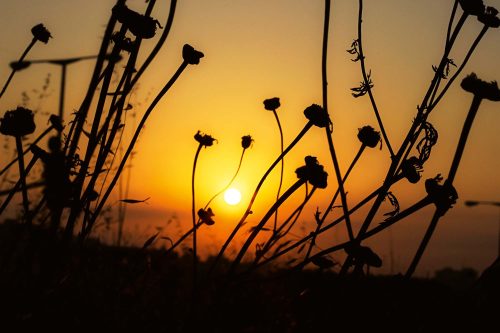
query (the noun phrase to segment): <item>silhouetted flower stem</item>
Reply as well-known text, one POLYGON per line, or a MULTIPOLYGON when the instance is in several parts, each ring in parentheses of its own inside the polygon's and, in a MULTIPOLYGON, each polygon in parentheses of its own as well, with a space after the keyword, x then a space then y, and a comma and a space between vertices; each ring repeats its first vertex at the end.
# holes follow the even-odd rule
POLYGON ((362 39, 362 29, 363 7, 363 0, 359 0, 359 5, 358 28, 358 41, 359 58, 362 75, 365 83, 372 107, 374 112, 383 137, 390 154, 391 158, 395 156, 389 140, 386 133, 378 108, 373 94, 366 70, 365 61, 365 57, 363 52, 362 39))
MULTIPOLYGON (((328 41, 330 10, 330 0, 325 0, 325 8, 324 27, 323 36, 322 59, 322 88, 323 108, 329 120, 328 110, 327 71, 327 61, 328 41)), ((350 240, 354 238, 354 237, 350 220, 346 196, 342 182, 342 178, 338 162, 333 143, 330 126, 325 126, 325 130, 329 148, 332 159, 337 180, 339 187, 343 209, 346 221, 347 228, 350 240)))
MULTIPOLYGON (((22 152, 22 155, 25 156, 30 150, 31 146, 35 145, 49 133, 54 129, 54 125, 51 125, 43 132, 31 143, 29 147, 25 148, 22 152)), ((17 162, 19 158, 17 157, 10 162, 1 170, 0 171, 0 175, 2 175, 13 165, 17 162)))
POLYGON ((106 191, 102 197, 98 206, 97 206, 93 216, 89 221, 89 225, 86 234, 88 234, 94 224, 96 219, 103 207, 107 199, 111 193, 126 163, 128 158, 133 150, 142 129, 149 116, 154 109, 158 103, 179 77, 188 65, 188 63, 184 61, 179 67, 172 77, 158 94, 148 108, 142 118, 130 142, 117 170, 106 191))
MULTIPOLYGON (((20 177, 19 179, 12 189, 10 190, 8 195, 2 203, 0 207, 0 216, 6 208, 7 207, 14 196, 16 192, 18 192, 21 187, 22 191, 26 190, 27 186, 25 185, 23 190, 22 183, 25 178, 26 177, 20 177)), ((29 163, 24 171, 23 175, 28 175, 38 159, 38 157, 37 156, 33 156, 29 163)), ((24 199, 23 202, 24 204, 24 199)))
POLYGON ((197 234, 196 229, 197 231, 197 226, 195 202, 195 176, 196 166, 201 149, 204 145, 200 142, 197 149, 195 154, 192 172, 191 188, 192 200, 192 219, 193 229, 192 227, 193 233, 193 248, 192 246, 193 252, 193 290, 196 290, 197 278, 197 234))
POLYGON ((296 137, 272 164, 264 174, 258 184, 254 192, 247 208, 244 214, 223 245, 217 256, 212 264, 210 268, 209 275, 217 265, 229 245, 237 233, 240 229, 245 223, 246 218, 252 213, 252 207, 260 189, 267 177, 274 168, 291 149, 295 146, 314 124, 313 121, 310 120, 304 127, 296 137))
MULTIPOLYGON (((284 145, 283 140, 284 140, 283 135, 283 133, 281 125, 276 109, 273 109, 272 111, 274 115, 279 129, 280 135, 280 140, 281 154, 283 154, 284 145)), ((282 186, 283 181, 284 165, 284 159, 282 159, 281 162, 280 178, 276 200, 279 198, 282 186)), ((273 232, 276 232, 278 216, 278 210, 276 210, 274 218, 274 221, 273 232)))
POLYGON ((451 31, 457 8, 458 8, 458 0, 455 0, 452 10, 448 25, 446 37, 446 46, 447 48, 450 39, 451 31))
MULTIPOLYGON (((434 76, 424 97, 418 109, 417 118, 413 123, 398 151, 396 155, 392 160, 391 164, 385 178, 380 192, 370 209, 360 229, 356 238, 361 239, 362 235, 367 231, 386 195, 389 190, 392 183, 392 179, 396 174, 399 169, 401 162, 404 161, 404 157, 408 155, 409 149, 415 142, 418 136, 416 132, 428 114, 424 113, 428 108, 429 102, 438 81, 442 79, 441 75, 448 61, 448 57, 451 50, 461 29, 467 18, 468 14, 464 12, 460 18, 446 46, 439 65, 434 74, 434 76)), ((340 275, 346 274, 349 267, 351 266, 353 258, 349 255, 344 263, 340 275)))
MULTIPOLYGON (((317 225, 316 229, 313 234, 304 260, 308 259, 315 244, 316 239, 319 232, 326 218, 331 211, 339 193, 340 186, 338 187, 330 203, 319 221, 317 221, 317 225)), ((344 184, 353 168, 359 159, 366 147, 366 145, 362 144, 356 155, 351 163, 342 180, 343 185, 344 184)))
POLYGON ((228 275, 231 276, 241 261, 243 257, 248 250, 253 241, 259 232, 264 226, 269 219, 275 212, 275 210, 285 202, 288 198, 292 194, 303 185, 308 180, 301 178, 294 183, 272 206, 253 230, 250 235, 242 246, 239 252, 234 260, 231 265, 229 269, 228 275))
MULTIPOLYGON (((9 85, 17 70, 18 69, 13 68, 9 76, 0 93, 0 98, 2 98, 2 97, 9 85)), ((18 63, 22 62, 25 58, 34 45, 36 44, 37 40, 38 39, 34 38, 32 40, 25 50, 21 56, 18 61, 18 63)))
MULTIPOLYGON (((456 175, 469 133, 483 97, 475 94, 464 124, 453 160, 445 184, 452 186, 454 179, 456 175)), ((427 230, 405 275, 406 278, 411 278, 416 269, 432 235, 433 234, 440 219, 444 214, 440 208, 436 206, 436 210, 427 230)), ((500 100, 500 93, 499 98, 500 100)))
POLYGON ((254 262, 255 266, 258 262, 272 247, 275 244, 282 238, 288 234, 300 215, 304 207, 308 202, 316 191, 316 187, 313 187, 309 193, 308 192, 306 196, 303 201, 275 232, 273 232, 269 239, 264 245, 259 253, 257 253, 254 262), (289 224, 293 217, 294 219, 292 223, 291 223, 289 227, 286 231, 282 233, 283 229, 289 224))
POLYGON ((27 224, 31 224, 31 221, 29 217, 29 203, 27 191, 26 187, 25 174, 24 161, 22 144, 22 140, 20 136, 16 136, 15 138, 18 157, 19 171, 21 186, 24 211, 25 221, 27 224))

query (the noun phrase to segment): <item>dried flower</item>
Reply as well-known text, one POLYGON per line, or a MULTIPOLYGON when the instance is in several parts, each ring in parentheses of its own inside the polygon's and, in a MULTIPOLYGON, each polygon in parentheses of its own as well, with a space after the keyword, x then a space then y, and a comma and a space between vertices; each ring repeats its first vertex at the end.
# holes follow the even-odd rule
POLYGON ((31 31, 35 39, 44 43, 47 44, 50 37, 51 38, 52 37, 50 33, 45 27, 44 25, 40 23, 32 28, 31 31))
POLYGON ((485 10, 485 5, 484 5, 482 0, 459 0, 459 3, 462 8, 462 10, 470 15, 472 15, 477 16, 482 14, 485 10))
POLYGON ((162 28, 158 21, 150 17, 145 16, 138 13, 130 9, 124 4, 120 4, 113 7, 112 11, 118 21, 124 25, 137 37, 147 39, 151 38, 155 36, 157 26, 162 28))
POLYGON ((200 209, 199 209, 197 213, 202 223, 204 223, 208 225, 214 225, 215 223, 215 221, 211 218, 214 216, 215 216, 211 208, 206 209, 208 210, 200 209))
POLYGON ((280 107, 280 99, 277 97, 273 97, 275 98, 272 98, 264 100, 264 105, 265 109, 271 111, 275 110, 280 107))
POLYGON ((242 144, 243 149, 246 149, 250 147, 254 140, 253 139, 251 136, 252 135, 246 135, 242 137, 241 146, 242 144))
POLYGON ((187 44, 186 43, 183 47, 182 54, 184 61, 191 65, 198 64, 199 64, 200 60, 200 59, 204 57, 203 53, 194 49, 191 45, 187 44))
POLYGON ((327 188, 327 180, 328 174, 324 171, 324 167, 318 163, 317 158, 312 156, 306 156, 305 161, 306 165, 299 168, 295 171, 299 179, 303 179, 307 181, 315 187, 320 188, 327 188))
POLYGON ((196 141, 200 143, 200 145, 207 147, 212 146, 214 141, 217 141, 212 136, 205 134, 200 133, 200 131, 198 131, 195 135, 194 137, 196 141))
POLYGON ((31 62, 29 61, 14 61, 9 64, 11 68, 12 69, 16 71, 22 70, 30 66, 31 64, 31 62))
POLYGON ((411 183, 417 183, 420 179, 421 175, 420 174, 422 171, 422 166, 421 162, 417 157, 413 156, 403 162, 401 166, 401 170, 404 177, 408 179, 411 183))
POLYGON ((32 111, 23 107, 19 107, 15 110, 7 111, 4 116, 4 118, 0 119, 0 133, 11 136, 18 137, 30 134, 34 132, 36 127, 34 121, 34 116, 32 111))
POLYGON ((381 140, 380 132, 376 131, 373 127, 369 126, 365 126, 361 128, 360 128, 357 136, 359 140, 360 140, 362 144, 371 148, 374 148, 381 140))
POLYGON ((311 259, 311 262, 315 265, 319 267, 321 269, 327 269, 335 266, 337 264, 332 260, 323 256, 320 257, 315 257, 311 259))
POLYGON ((498 11, 496 8, 492 7, 486 7, 486 9, 483 13, 478 16, 478 20, 485 25, 491 28, 496 28, 500 27, 500 19, 498 16, 497 18, 498 11))
POLYGON ((431 200, 435 205, 440 215, 444 215, 456 202, 458 195, 456 190, 450 182, 446 182, 442 185, 439 184, 443 179, 439 173, 436 177, 429 179, 425 180, 425 188, 428 195, 431 200))
POLYGON ((461 86, 464 90, 474 94, 474 95, 484 99, 487 99, 493 101, 500 101, 500 91, 496 81, 488 82, 482 81, 484 80, 479 79, 475 73, 471 73, 471 74, 464 78, 461 83, 461 86))
POLYGON ((51 123, 52 127, 53 127, 59 132, 61 132, 63 130, 63 126, 61 118, 59 116, 52 114, 49 118, 49 122, 51 123))
POLYGON ((350 245, 345 247, 346 253, 350 255, 354 260, 354 264, 358 265, 359 264, 363 265, 365 264, 369 266, 376 267, 382 267, 382 260, 371 248, 357 244, 353 244, 355 245, 350 245))
POLYGON ((319 127, 322 128, 326 127, 331 124, 331 122, 327 113, 322 107, 316 104, 312 104, 312 105, 308 107, 304 110, 304 114, 308 120, 314 124, 314 125, 319 127))

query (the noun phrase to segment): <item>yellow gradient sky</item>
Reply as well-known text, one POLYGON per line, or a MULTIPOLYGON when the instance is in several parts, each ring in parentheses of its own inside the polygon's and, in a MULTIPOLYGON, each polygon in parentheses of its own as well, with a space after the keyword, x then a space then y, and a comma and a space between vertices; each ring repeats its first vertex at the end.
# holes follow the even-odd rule
MULTIPOLYGON (((159 227, 163 227, 162 235, 175 238, 190 226, 190 182, 192 162, 197 145, 193 137, 198 129, 218 139, 217 144, 200 152, 197 176, 197 206, 203 206, 232 176, 241 153, 240 137, 251 133, 256 142, 246 153, 242 168, 234 186, 242 191, 243 202, 229 207, 221 197, 213 203, 216 225, 200 231, 202 246, 213 254, 240 217, 260 177, 279 152, 279 135, 273 114, 263 108, 262 100, 275 96, 281 99, 280 115, 286 143, 290 142, 306 123, 302 110, 313 103, 321 104, 321 49, 324 1, 315 0, 180 0, 172 29, 163 50, 140 82, 139 88, 130 101, 139 116, 181 62, 181 47, 187 42, 205 53, 200 65, 189 67, 149 118, 134 156, 129 198, 149 198, 148 203, 129 207, 128 220, 129 241, 140 244, 159 227)), ((392 145, 397 149, 409 127, 433 74, 431 66, 437 64, 443 47, 452 0, 380 0, 365 2, 364 45, 367 67, 372 70, 373 90, 392 145)), ((496 256, 499 211, 494 207, 465 208, 464 200, 500 200, 500 170, 498 129, 500 103, 484 101, 474 124, 455 183, 461 199, 441 222, 418 271, 423 276, 443 266, 485 268, 496 256)), ((18 58, 31 38, 30 27, 43 21, 54 37, 47 45, 37 44, 27 59, 63 58, 96 54, 114 1, 106 0, 19 0, 0 3, 0 84, 9 74, 8 63, 18 58)), ((365 125, 377 127, 368 97, 354 99, 349 90, 361 80, 359 66, 346 51, 357 34, 357 1, 333 0, 332 7, 328 65, 329 87, 329 106, 334 128, 334 139, 342 170, 346 170, 359 147, 357 129, 365 125)), ((425 167, 424 179, 447 173, 471 99, 456 83, 429 119, 439 132, 439 141, 425 167)), ((57 112, 59 72, 56 66, 38 64, 18 73, 0 103, 0 114, 20 104, 23 90, 31 96, 30 107, 41 110, 37 117, 40 130, 48 117, 42 112, 57 112), (49 72, 50 76, 49 96, 38 102, 33 89, 40 89, 49 72)), ((303 164, 304 155, 314 155, 328 169, 330 186, 316 195, 306 209, 294 234, 307 234, 314 226, 313 213, 318 206, 322 209, 335 188, 334 174, 323 131, 314 127, 286 159, 284 189, 296 180, 294 170, 303 164)), ((385 260, 383 271, 390 271, 389 249, 391 241, 394 249, 393 272, 405 270, 429 222, 433 209, 427 209, 368 242, 385 260)), ((387 148, 367 150, 346 184, 350 206, 355 204, 379 185, 390 161, 387 148)), ((473 70, 485 81, 500 80, 500 31, 496 29, 488 32, 458 81, 473 70)), ((79 107, 92 70, 92 61, 85 61, 68 67, 66 114, 79 107)), ((249 223, 253 225, 271 204, 277 192, 278 168, 263 188, 249 223)), ((403 209, 425 195, 423 181, 414 186, 404 181, 393 189, 403 209)), ((451 57, 459 64, 468 46, 483 26, 470 18, 451 57)), ((153 16, 163 23, 166 19, 169 1, 157 1, 153 16)), ((325 236, 318 242, 322 248, 347 236, 341 226, 338 233, 325 236)), ((283 216, 303 198, 300 191, 281 212, 283 216)), ((128 6, 141 11, 145 6, 144 1, 128 1, 128 6)), ((127 133, 131 132, 137 119, 128 116, 127 133)), ((363 214, 352 216, 356 227, 362 222, 363 214)), ((486 4, 500 8, 500 0, 488 0, 486 4)), ((155 39, 144 42, 145 51, 154 45, 155 39)), ((381 213, 389 211, 391 206, 382 206, 381 213)), ((7 162, 2 149, 1 166, 7 162)))

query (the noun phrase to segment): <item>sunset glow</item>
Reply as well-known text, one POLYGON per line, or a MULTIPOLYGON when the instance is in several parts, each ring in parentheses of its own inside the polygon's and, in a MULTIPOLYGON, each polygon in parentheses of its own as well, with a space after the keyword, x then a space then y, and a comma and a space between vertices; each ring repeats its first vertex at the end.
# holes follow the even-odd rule
POLYGON ((241 195, 240 191, 234 188, 231 188, 224 192, 224 199, 227 204, 232 205, 237 205, 241 200, 241 195))

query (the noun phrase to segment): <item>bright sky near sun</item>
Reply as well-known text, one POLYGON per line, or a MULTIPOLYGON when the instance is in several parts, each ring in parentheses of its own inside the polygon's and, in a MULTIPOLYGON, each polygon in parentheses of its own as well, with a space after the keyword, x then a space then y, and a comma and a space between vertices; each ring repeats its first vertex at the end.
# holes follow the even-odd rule
MULTIPOLYGON (((157 227, 174 239, 190 227, 191 177, 193 158, 198 143, 192 137, 199 130, 216 138, 218 143, 201 151, 196 176, 197 205, 201 207, 230 180, 237 168, 241 152, 241 136, 251 134, 255 141, 245 154, 240 173, 232 186, 241 192, 241 204, 228 205, 222 195, 213 202, 216 225, 202 230, 199 235, 207 253, 215 253, 241 216, 260 177, 279 154, 280 144, 278 128, 272 112, 266 111, 262 103, 265 98, 280 97, 281 107, 277 110, 283 127, 285 145, 290 142, 305 125, 304 108, 314 103, 321 104, 321 50, 324 2, 305 0, 183 0, 178 2, 174 23, 167 42, 130 101, 138 117, 128 116, 126 125, 130 133, 142 113, 182 61, 181 48, 187 42, 206 54, 200 64, 188 68, 149 118, 134 155, 129 196, 137 199, 151 197, 147 205, 135 205, 128 210, 129 242, 142 243, 157 227)), ((453 0, 379 0, 365 1, 363 31, 367 67, 371 70, 375 96, 393 148, 401 144, 430 81, 442 51, 453 0)), ((496 257, 498 212, 496 207, 465 208, 463 200, 500 200, 500 169, 498 128, 500 103, 484 101, 474 124, 455 183, 460 198, 456 205, 442 221, 428 249, 418 273, 423 275, 443 266, 484 268, 496 257)), ((37 44, 27 59, 53 59, 96 54, 114 1, 106 0, 19 0, 0 2, 0 84, 9 74, 9 62, 17 59, 31 39, 30 28, 42 21, 54 37, 47 45, 37 44)), ((346 51, 357 35, 357 0, 333 0, 332 5, 328 64, 329 106, 334 128, 333 134, 342 170, 346 170, 359 148, 357 129, 368 124, 378 128, 367 96, 355 100, 349 91, 361 81, 359 66, 346 51)), ((487 33, 461 76, 429 119, 439 132, 438 143, 425 167, 423 179, 447 173, 472 96, 461 89, 458 84, 465 75, 474 72, 485 81, 500 80, 500 29, 493 29, 487 33)), ((48 113, 57 113, 60 68, 39 63, 17 74, 0 104, 0 114, 22 103, 24 91, 30 96, 29 107, 39 110, 39 130, 45 128, 48 113), (40 90, 50 72, 49 96, 39 101, 34 89, 40 90)), ((303 227, 295 228, 295 234, 308 234, 314 226, 313 214, 317 206, 321 210, 335 190, 334 173, 323 130, 312 129, 286 159, 283 190, 296 181, 295 169, 303 164, 306 155, 317 156, 329 174, 329 188, 320 191, 302 215, 303 227)), ((390 259, 390 247, 394 249, 391 270, 405 270, 428 224, 433 208, 416 215, 370 241, 387 264, 390 259)), ((386 146, 366 151, 347 182, 348 199, 351 206, 381 185, 383 175, 390 162, 386 146)), ((68 66, 66 116, 78 108, 92 71, 92 60, 68 66)), ((275 200, 279 177, 279 167, 271 175, 256 203, 250 225, 255 224, 275 200)), ((415 185, 405 182, 392 188, 404 209, 425 195, 423 181, 415 185)), ((452 58, 458 64, 483 25, 470 18, 452 58)), ((158 1, 152 15, 164 25, 168 12, 169 1, 158 1)), ((319 241, 321 248, 346 237, 344 227, 339 234, 330 234, 319 241)), ((296 194, 280 212, 284 216, 303 199, 304 191, 296 194)), ((127 1, 130 8, 143 12, 144 0, 127 1)), ((500 8, 500 0, 489 0, 484 3, 500 8)), ((358 226, 364 214, 360 214, 352 219, 358 226)), ((154 40, 145 41, 146 48, 154 46, 154 40)), ((7 162, 2 149, 1 167, 7 162)), ((380 212, 387 212, 392 208, 387 204, 380 212)))

